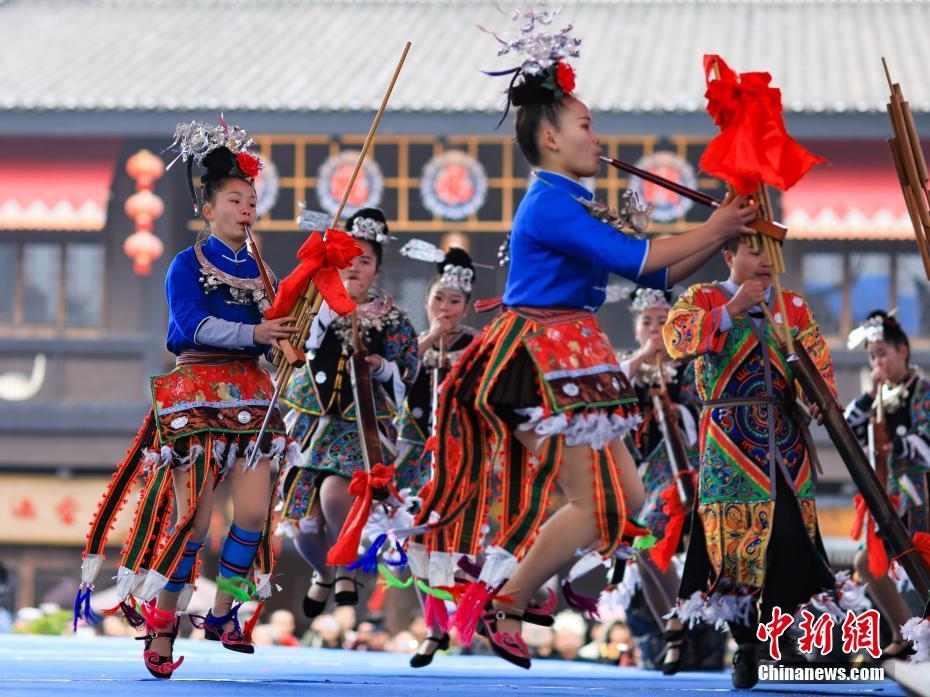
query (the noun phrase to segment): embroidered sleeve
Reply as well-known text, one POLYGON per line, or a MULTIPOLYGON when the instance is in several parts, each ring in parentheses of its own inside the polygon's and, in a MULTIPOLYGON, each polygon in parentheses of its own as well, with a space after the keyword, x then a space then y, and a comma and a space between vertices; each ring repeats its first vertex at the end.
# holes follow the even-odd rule
POLYGON ((930 382, 921 379, 917 381, 914 387, 915 393, 911 402, 911 409, 910 413, 911 427, 903 436, 893 435, 893 442, 896 454, 900 450, 904 456, 914 464, 930 469, 930 382), (896 441, 901 441, 900 446, 896 441))
POLYGON ((406 315, 402 314, 387 326, 382 357, 385 363, 382 367, 385 374, 379 378, 395 405, 402 404, 410 387, 416 378, 419 365, 417 334, 406 315))
POLYGON ((792 292, 785 293, 786 308, 792 318, 792 325, 796 332, 795 340, 799 342, 807 351, 816 366, 827 382, 833 396, 837 398, 832 360, 827 344, 824 339, 809 307, 800 295, 792 292))
POLYGON ((409 387, 415 380, 419 365, 417 336, 416 331, 408 318, 404 315, 393 331, 388 344, 394 356, 385 356, 396 362, 400 371, 401 378, 409 387))
POLYGON ((700 354, 721 352, 726 340, 726 332, 720 330, 724 306, 712 304, 712 288, 707 285, 696 285, 688 289, 673 306, 663 330, 663 335, 666 347, 672 359, 679 360, 687 360, 700 354))

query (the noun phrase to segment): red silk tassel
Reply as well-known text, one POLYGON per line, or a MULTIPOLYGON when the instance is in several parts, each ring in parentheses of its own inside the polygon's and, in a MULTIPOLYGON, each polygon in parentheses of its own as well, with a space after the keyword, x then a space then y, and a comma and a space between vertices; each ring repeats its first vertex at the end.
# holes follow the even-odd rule
POLYGON ((440 631, 447 634, 450 628, 450 617, 446 605, 444 601, 431 595, 427 595, 425 600, 424 609, 425 620, 428 627, 433 631, 440 631))
POLYGON ((266 602, 263 601, 258 604, 255 611, 243 627, 243 634, 247 642, 252 642, 252 633, 260 617, 266 602))
POLYGON ((363 531, 369 517, 373 498, 373 490, 389 487, 392 494, 398 495, 392 484, 395 468, 391 466, 386 466, 379 463, 372 468, 370 472, 356 471, 353 475, 349 485, 348 493, 356 497, 337 540, 327 554, 327 564, 334 566, 347 566, 356 561, 363 531))

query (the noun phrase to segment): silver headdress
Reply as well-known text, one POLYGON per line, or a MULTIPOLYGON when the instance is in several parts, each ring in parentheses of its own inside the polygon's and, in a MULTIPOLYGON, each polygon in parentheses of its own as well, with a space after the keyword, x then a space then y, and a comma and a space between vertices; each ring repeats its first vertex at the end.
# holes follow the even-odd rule
POLYGON ((515 37, 507 39, 495 32, 481 28, 495 37, 501 46, 498 51, 498 56, 514 54, 521 59, 521 64, 515 69, 524 74, 539 75, 566 58, 579 56, 581 40, 572 36, 573 27, 568 25, 556 32, 546 31, 562 9, 544 10, 541 5, 536 8, 515 10, 511 16, 512 21, 520 23, 519 32, 515 37))
POLYGON ((658 309, 667 310, 671 309, 671 303, 666 293, 658 289, 646 288, 641 288, 633 294, 633 299, 630 306, 633 313, 638 314, 650 309, 658 309))
POLYGON ((388 233, 385 223, 375 219, 360 216, 355 218, 352 222, 352 227, 347 231, 354 237, 383 245, 390 241, 391 237, 388 233))
POLYGON ((167 149, 176 152, 177 156, 167 165, 166 169, 170 168, 179 158, 186 163, 190 158, 200 164, 205 156, 218 147, 226 147, 235 154, 249 150, 255 143, 245 130, 236 125, 229 127, 221 115, 219 124, 209 124, 205 122, 195 121, 177 124, 173 142, 167 149))
POLYGON ((854 350, 863 345, 870 343, 874 343, 884 341, 884 316, 877 315, 867 319, 849 333, 847 341, 847 346, 848 350, 854 350))
POLYGON ((474 275, 474 270, 466 267, 450 264, 446 265, 438 282, 439 287, 457 290, 467 295, 471 293, 473 285, 474 275))
POLYGON ((455 290, 468 295, 472 292, 475 275, 474 268, 456 262, 470 261, 470 258, 464 250, 453 248, 446 252, 431 243, 417 239, 409 240, 399 251, 402 255, 415 260, 435 263, 439 266, 440 277, 437 283, 439 287, 455 290))
POLYGON ((569 25, 556 32, 546 30, 559 13, 561 8, 546 11, 541 6, 531 9, 514 11, 511 20, 520 23, 517 35, 508 39, 495 32, 479 27, 484 31, 493 35, 500 45, 498 56, 515 55, 521 62, 516 66, 502 71, 484 71, 486 75, 495 77, 512 76, 508 87, 506 107, 498 126, 504 121, 512 104, 519 106, 514 100, 515 89, 524 85, 529 88, 529 93, 520 97, 521 103, 557 101, 574 92, 575 76, 573 69, 564 61, 568 58, 579 56, 581 40, 572 36, 573 27, 569 25))
POLYGON ((296 221, 299 228, 308 232, 319 231, 324 231, 328 229, 332 222, 332 216, 324 212, 308 209, 302 201, 299 205, 299 213, 296 221))
POLYGON ((263 167, 262 159, 248 151, 255 144, 245 130, 237 126, 230 127, 221 113, 218 125, 197 121, 177 124, 173 141, 165 150, 177 153, 175 158, 166 166, 167 170, 180 159, 187 164, 187 176, 195 214, 199 213, 199 203, 194 185, 192 168, 195 161, 207 169, 207 174, 217 177, 235 176, 253 180, 263 167), (222 148, 223 152, 205 162, 208 155, 222 148))

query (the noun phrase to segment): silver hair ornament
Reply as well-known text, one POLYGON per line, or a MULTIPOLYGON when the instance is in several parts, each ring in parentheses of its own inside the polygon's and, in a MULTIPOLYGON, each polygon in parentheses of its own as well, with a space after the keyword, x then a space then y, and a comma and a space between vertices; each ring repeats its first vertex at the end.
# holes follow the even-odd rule
POLYGON ((229 127, 221 117, 220 123, 214 124, 198 121, 192 121, 188 123, 179 123, 176 128, 173 142, 166 149, 177 153, 176 157, 166 166, 167 170, 179 159, 185 162, 192 158, 200 165, 202 159, 214 149, 225 146, 234 154, 248 150, 255 144, 245 130, 237 126, 229 127))

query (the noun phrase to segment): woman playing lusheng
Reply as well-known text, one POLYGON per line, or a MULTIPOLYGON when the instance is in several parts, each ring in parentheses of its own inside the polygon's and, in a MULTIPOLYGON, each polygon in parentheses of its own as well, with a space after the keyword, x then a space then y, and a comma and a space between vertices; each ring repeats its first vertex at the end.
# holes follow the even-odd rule
MULTIPOLYGON (((535 177, 514 218, 510 240, 510 267, 503 298, 504 310, 475 341, 443 385, 437 427, 437 466, 425 492, 422 523, 433 522, 436 528, 410 546, 411 565, 425 551, 431 552, 429 582, 433 587, 451 584, 451 552, 485 556, 478 580, 463 591, 453 622, 465 642, 476 628, 488 637, 496 654, 520 666, 530 667, 529 652, 519 633, 525 609, 536 591, 580 550, 595 549, 608 558, 622 541, 627 512, 643 504, 643 486, 621 437, 638 423, 636 397, 594 315, 605 299, 605 288, 610 272, 661 290, 697 269, 728 240, 752 232, 746 225, 756 217, 756 208, 744 198, 729 199, 706 224, 673 239, 643 240, 620 231, 643 213, 630 207, 603 216, 580 181, 599 172, 601 149, 586 104, 571 95, 575 78, 562 59, 578 53, 566 30, 558 35, 523 36, 513 46, 533 45, 534 51, 514 74, 508 101, 516 108, 516 141, 534 170, 535 177), (501 516, 493 539, 483 539, 498 465, 500 472, 501 516), (541 526, 548 497, 556 479, 569 501, 541 526), (462 425, 461 431, 452 428, 453 419, 462 425)), ((523 18, 525 35, 534 32, 536 21, 523 18)))
POLYGON ((430 477, 431 460, 429 456, 424 457, 424 447, 432 431, 432 417, 434 384, 440 383, 450 367, 457 363, 478 332, 462 323, 467 313, 474 279, 474 267, 469 253, 459 248, 451 248, 437 265, 440 272, 428 284, 426 296, 426 309, 429 328, 418 336, 418 352, 421 365, 397 421, 398 438, 397 485, 400 490, 406 489, 414 493, 419 492, 430 477))
MULTIPOLYGON (((674 605, 679 585, 679 576, 671 560, 677 550, 691 511, 683 508, 676 480, 681 474, 675 470, 653 401, 653 394, 664 382, 690 462, 697 463, 697 416, 701 408, 695 390, 692 362, 670 360, 661 334, 671 306, 669 293, 653 289, 637 288, 629 305, 634 318, 635 336, 641 347, 621 361, 621 367, 630 380, 638 398, 643 420, 631 435, 630 449, 643 482, 646 501, 637 518, 660 542, 647 553, 636 556, 645 600, 657 624, 661 624, 674 605), (661 360, 664 376, 659 376, 657 358, 661 360)), ((677 672, 682 662, 685 629, 676 616, 665 621, 666 648, 662 669, 667 675, 677 672)))
MULTIPOLYGON (((883 311, 875 311, 849 337, 849 349, 864 346, 867 350, 873 388, 849 404, 845 416, 864 448, 868 446, 870 417, 878 410, 880 401, 884 419, 884 427, 888 446, 883 452, 876 452, 876 461, 887 468, 886 489, 898 504, 898 508, 911 535, 930 532, 930 425, 930 382, 910 365, 910 342, 899 323, 883 311)), ((888 574, 888 568, 870 568, 874 564, 878 567, 887 566, 888 555, 873 545, 882 545, 881 539, 868 535, 867 539, 868 555, 865 550, 857 553, 854 564, 859 576, 868 584, 869 592, 891 629, 892 641, 882 652, 882 658, 903 658, 914 653, 913 646, 903 638, 901 628, 912 615, 894 580, 888 574)))
MULTIPOLYGON (((354 574, 343 567, 333 568, 326 563, 328 551, 337 540, 354 501, 348 490, 352 474, 364 468, 348 359, 355 347, 351 317, 340 317, 324 305, 314 321, 307 343, 308 364, 293 376, 281 399, 292 408, 286 419, 291 437, 299 442, 304 460, 284 474, 282 529, 294 539, 298 551, 316 572, 302 606, 309 619, 321 614, 333 589, 336 605, 355 605, 359 601, 354 574)), ((373 289, 389 234, 385 217, 379 209, 367 208, 355 212, 346 222, 347 230, 364 250, 340 274, 350 297, 357 305, 358 329, 369 353, 367 358, 374 386, 374 402, 385 458, 394 453, 396 436, 392 420, 417 370, 416 334, 405 313, 385 291, 373 289)))
MULTIPOLYGON (((276 410, 262 444, 255 441, 274 391, 270 379, 257 362, 275 340, 291 336, 293 316, 263 322, 262 314, 269 304, 256 261, 246 249, 246 230, 256 223, 256 196, 253 181, 262 164, 246 151, 251 142, 241 129, 193 123, 179 126, 176 144, 183 158, 201 163, 203 212, 210 234, 176 256, 167 272, 166 287, 169 314, 167 348, 178 357, 175 371, 151 379, 154 407, 127 458, 116 474, 95 516, 85 556, 85 581, 101 560, 95 553, 137 467, 147 476, 117 579, 120 598, 157 599, 156 606, 143 605, 147 631, 144 654, 146 667, 155 677, 168 679, 183 659, 172 661, 172 646, 178 631, 177 611, 185 609, 195 578, 196 562, 210 525, 214 487, 228 478, 233 504, 233 521, 221 551, 219 568, 220 588, 204 626, 208 639, 220 640, 227 649, 247 653, 255 651, 248 636, 240 628, 231 590, 243 580, 256 584, 261 595, 270 593, 270 547, 267 542, 273 464, 277 465, 285 451, 284 423, 276 410), (251 469, 245 467, 256 446, 262 452, 251 469), (167 512, 174 505, 177 521, 172 530, 167 512)), ((124 602, 127 618, 139 619, 124 602)))

